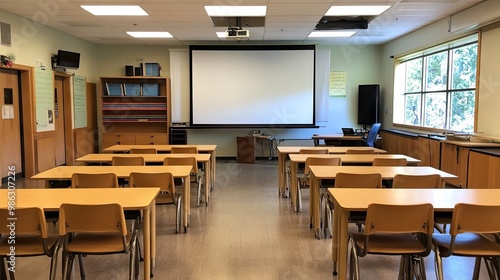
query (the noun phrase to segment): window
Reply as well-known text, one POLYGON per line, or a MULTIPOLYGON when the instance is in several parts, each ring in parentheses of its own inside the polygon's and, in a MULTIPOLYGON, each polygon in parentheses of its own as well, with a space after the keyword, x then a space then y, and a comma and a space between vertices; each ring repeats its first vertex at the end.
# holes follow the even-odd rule
POLYGON ((476 76, 478 49, 478 36, 475 34, 470 36, 429 49, 424 50, 398 59, 395 70, 394 105, 394 123, 412 126, 468 132, 474 132, 474 116, 476 88, 476 76))

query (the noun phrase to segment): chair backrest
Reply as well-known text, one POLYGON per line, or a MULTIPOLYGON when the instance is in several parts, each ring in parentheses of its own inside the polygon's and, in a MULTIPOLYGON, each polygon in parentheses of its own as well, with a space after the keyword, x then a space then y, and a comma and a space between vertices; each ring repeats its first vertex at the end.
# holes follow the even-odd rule
POLYGON ((372 149, 347 149, 346 152, 346 154, 373 154, 376 152, 372 149))
POLYGON ((192 172, 194 173, 198 173, 198 166, 197 161, 195 157, 166 157, 164 160, 164 165, 172 165, 191 166, 193 167, 192 172))
POLYGON ((144 157, 140 156, 135 157, 113 156, 112 159, 112 165, 115 166, 141 166, 145 165, 145 162, 144 157))
POLYGON ((395 188, 441 188, 441 177, 439 174, 419 175, 396 174, 393 179, 392 187, 395 188))
POLYGON ((150 147, 152 148, 131 148, 129 152, 131 154, 156 154, 157 152, 156 148, 150 147))
POLYGON ((68 233, 76 233, 80 232, 93 233, 115 233, 123 237, 127 236, 127 226, 124 215, 124 211, 121 205, 116 203, 102 204, 94 204, 90 205, 84 204, 71 204, 65 203, 60 206, 59 213, 59 231, 60 235, 65 235, 68 233))
POLYGON ((373 161, 372 165, 375 166, 406 166, 407 164, 407 159, 405 158, 375 158, 373 161))
POLYGON ((129 187, 159 187, 162 192, 167 192, 175 195, 175 189, 174 178, 170 172, 151 173, 131 172, 129 179, 129 187))
POLYGON ((382 188, 382 178, 381 174, 377 173, 368 174, 348 173, 341 173, 336 173, 335 179, 335 183, 334 187, 337 188, 382 188))
POLYGON ((119 186, 118 181, 116 174, 112 173, 99 173, 95 174, 87 173, 73 173, 71 181, 71 187, 74 188, 115 188, 119 186))
POLYGON ((434 228, 434 212, 432 204, 428 203, 423 204, 405 205, 398 205, 376 204, 370 204, 367 209, 366 224, 364 234, 367 235, 381 233, 421 233, 429 235, 432 235, 434 228))
POLYGON ((310 166, 340 166, 341 164, 341 159, 337 157, 328 158, 312 157, 308 157, 305 162, 305 169, 304 171, 307 175, 310 171, 310 166))
POLYGON ((371 146, 369 147, 374 147, 375 142, 380 129, 381 125, 380 123, 374 123, 371 128, 368 134, 366 141, 366 145, 371 146))
POLYGON ((478 205, 462 203, 459 203, 455 205, 453 212, 450 228, 450 233, 453 237, 461 233, 471 232, 480 233, 496 233, 500 232, 500 210, 500 205, 478 205))
MULTIPOLYGON (((42 209, 36 207, 22 208, 15 208, 15 231, 16 235, 22 235, 26 234, 33 235, 38 235, 43 238, 48 238, 46 223, 44 212, 42 209)), ((3 236, 10 236, 11 232, 11 228, 8 226, 13 216, 11 215, 12 211, 7 208, 0 208, 0 221, 2 221, 0 228, 0 234, 3 236)))
POLYGON ((299 154, 328 154, 329 152, 329 150, 327 149, 315 149, 303 148, 299 150, 299 154))
POLYGON ((197 154, 198 152, 198 150, 196 146, 175 146, 171 148, 170 153, 175 153, 192 154, 197 154))

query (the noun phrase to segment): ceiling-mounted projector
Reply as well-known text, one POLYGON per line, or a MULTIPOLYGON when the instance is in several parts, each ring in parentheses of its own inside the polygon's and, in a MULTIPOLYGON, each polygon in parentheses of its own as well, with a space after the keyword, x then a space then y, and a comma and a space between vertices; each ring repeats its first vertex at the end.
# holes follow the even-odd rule
POLYGON ((249 30, 241 30, 233 29, 230 29, 226 30, 226 39, 241 40, 248 39, 250 35, 249 32, 249 30))

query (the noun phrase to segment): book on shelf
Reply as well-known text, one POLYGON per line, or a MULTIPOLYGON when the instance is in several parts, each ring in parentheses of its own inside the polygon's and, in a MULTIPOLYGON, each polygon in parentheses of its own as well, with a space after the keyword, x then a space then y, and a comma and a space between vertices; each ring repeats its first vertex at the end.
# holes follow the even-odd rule
POLYGON ((141 86, 140 84, 130 83, 125 83, 124 86, 125 92, 124 90, 124 95, 127 96, 141 96, 141 86))
POLYGON ((145 63, 145 76, 151 76, 158 77, 160 76, 160 72, 161 68, 159 64, 160 63, 145 63))
POLYGON ((111 83, 105 82, 107 94, 109 96, 123 96, 124 94, 123 86, 122 83, 111 83))
POLYGON ((145 96, 159 96, 159 85, 155 83, 143 83, 142 86, 142 95, 145 96))

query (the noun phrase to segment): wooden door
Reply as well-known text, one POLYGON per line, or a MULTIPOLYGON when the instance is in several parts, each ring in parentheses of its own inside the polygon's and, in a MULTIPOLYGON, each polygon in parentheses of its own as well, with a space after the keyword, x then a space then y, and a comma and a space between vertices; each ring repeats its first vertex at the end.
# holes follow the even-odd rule
POLYGON ((65 129, 64 106, 64 93, 63 78, 55 76, 54 81, 55 79, 54 98, 54 114, 53 114, 55 130, 56 159, 56 164, 57 166, 66 164, 66 157, 65 152, 66 148, 65 135, 65 129))
POLYGON ((0 143, 2 143, 0 150, 0 170, 1 178, 9 176, 9 171, 13 171, 17 174, 23 174, 22 158, 21 127, 19 80, 19 74, 16 70, 0 69, 0 103, 2 116, 0 120, 0 143))

